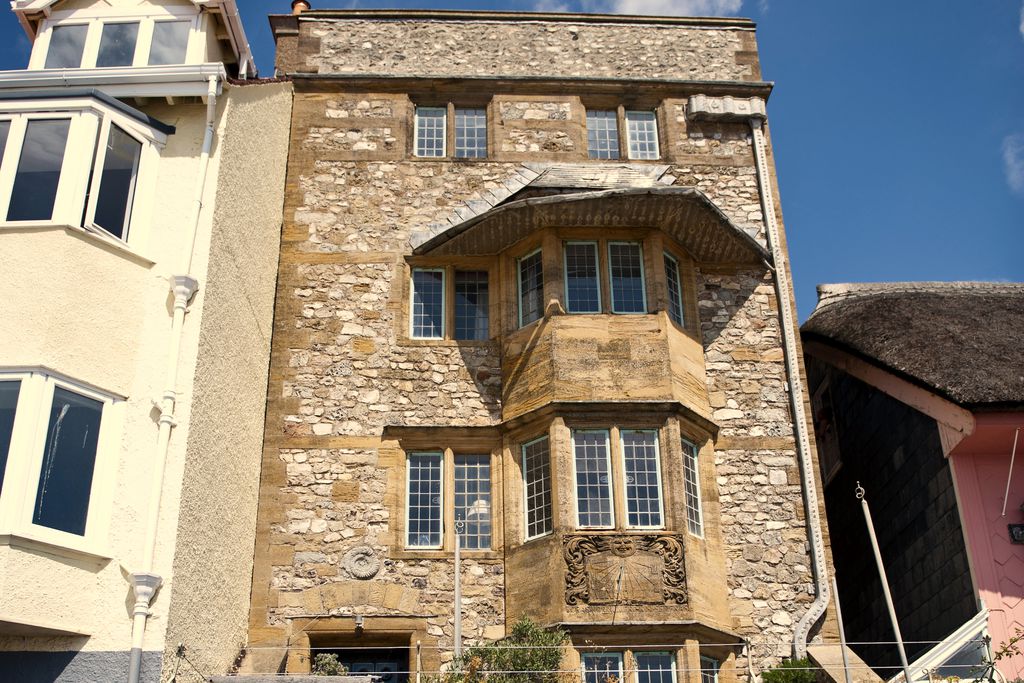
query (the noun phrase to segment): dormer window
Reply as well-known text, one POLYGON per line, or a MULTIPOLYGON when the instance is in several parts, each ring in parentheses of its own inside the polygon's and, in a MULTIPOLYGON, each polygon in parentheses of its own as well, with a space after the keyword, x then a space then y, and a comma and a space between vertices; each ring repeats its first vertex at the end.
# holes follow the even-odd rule
POLYGON ((79 18, 75 13, 61 18, 54 12, 54 18, 44 23, 35 46, 30 68, 58 69, 81 68, 117 68, 184 64, 188 61, 188 47, 196 21, 196 15, 128 18, 121 16, 79 18))

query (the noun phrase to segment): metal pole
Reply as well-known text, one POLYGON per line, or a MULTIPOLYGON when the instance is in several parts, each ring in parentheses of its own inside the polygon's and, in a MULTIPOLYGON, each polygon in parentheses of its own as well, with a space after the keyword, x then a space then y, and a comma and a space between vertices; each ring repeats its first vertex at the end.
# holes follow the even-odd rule
POLYGON ((1018 428, 1015 432, 1014 442, 1011 454, 1011 462, 1010 462, 1006 487, 1004 494, 1004 499, 1002 509, 1002 516, 1005 517, 1009 490, 1011 482, 1016 450, 1020 429, 1018 428))
POLYGON ((415 679, 416 683, 421 683, 422 662, 421 647, 421 641, 417 640, 415 648, 416 672, 415 679))
POLYGON ((881 581, 884 596, 893 628, 906 682, 911 683, 911 678, 902 636, 898 624, 885 570, 874 529, 869 507, 864 495, 865 491, 858 480, 855 491, 856 497, 860 500, 881 581))
POLYGON ((840 643, 843 665, 845 683, 852 683, 847 652, 847 646, 838 591, 835 577, 833 576, 831 580, 832 584, 832 594, 835 600, 836 614, 839 627, 840 643))
POLYGON ((454 570, 455 574, 454 581, 454 601, 455 605, 454 622, 454 656, 457 661, 462 657, 462 607, 461 584, 461 534, 465 523, 461 520, 456 522, 455 546, 454 555, 454 570))

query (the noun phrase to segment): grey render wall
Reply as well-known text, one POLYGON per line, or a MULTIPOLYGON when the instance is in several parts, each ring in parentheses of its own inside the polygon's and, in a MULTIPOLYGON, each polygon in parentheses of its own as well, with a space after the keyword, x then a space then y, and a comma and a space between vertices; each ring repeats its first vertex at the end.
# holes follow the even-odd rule
MULTIPOLYGON (((842 467, 825 489, 826 508, 847 639, 851 642, 890 642, 894 639, 860 503, 854 496, 858 480, 865 489, 895 603, 895 607, 910 662, 931 647, 919 641, 940 641, 978 612, 976 604, 949 464, 944 458, 935 421, 880 391, 808 355, 807 366, 810 387, 813 392, 828 374, 842 467)), ((900 663, 895 645, 860 645, 853 648, 885 678, 896 674, 900 663)))

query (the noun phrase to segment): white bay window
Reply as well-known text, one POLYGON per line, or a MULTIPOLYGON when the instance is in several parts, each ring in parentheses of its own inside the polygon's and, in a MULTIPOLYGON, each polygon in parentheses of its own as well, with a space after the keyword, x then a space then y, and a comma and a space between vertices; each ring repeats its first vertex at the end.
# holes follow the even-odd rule
POLYGON ((93 388, 41 369, 0 371, 0 533, 93 553, 100 553, 105 540, 113 483, 111 479, 123 400, 93 388))
POLYGON ((49 224, 80 227, 97 234, 139 246, 135 228, 147 204, 147 193, 140 180, 145 174, 153 175, 161 146, 172 129, 139 116, 130 116, 123 106, 91 96, 61 100, 0 102, 0 212, 5 226, 49 224))

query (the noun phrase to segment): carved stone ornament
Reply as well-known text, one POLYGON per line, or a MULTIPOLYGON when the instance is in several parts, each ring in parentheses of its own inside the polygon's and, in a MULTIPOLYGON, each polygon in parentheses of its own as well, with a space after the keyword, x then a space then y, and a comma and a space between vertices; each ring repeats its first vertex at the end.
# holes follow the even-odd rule
POLYGON ((760 97, 742 98, 735 98, 731 96, 713 97, 699 94, 690 96, 687 109, 689 119, 699 120, 725 120, 742 121, 752 118, 766 118, 765 101, 760 97))
POLYGON ((368 546, 361 546, 353 549, 346 553, 342 560, 342 568, 352 576, 357 579, 365 580, 373 577, 378 573, 380 566, 379 560, 375 557, 373 549, 368 546))
POLYGON ((668 535, 578 535, 565 537, 563 555, 567 566, 565 599, 567 604, 683 604, 687 602, 685 569, 683 561, 683 545, 677 537, 668 535))

